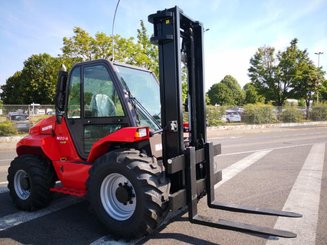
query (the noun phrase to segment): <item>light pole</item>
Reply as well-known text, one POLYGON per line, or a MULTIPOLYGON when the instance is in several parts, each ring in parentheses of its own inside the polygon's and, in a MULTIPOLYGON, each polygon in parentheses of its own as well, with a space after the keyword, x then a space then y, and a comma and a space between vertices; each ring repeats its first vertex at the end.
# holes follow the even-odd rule
MULTIPOLYGON (((318 57, 318 70, 320 67, 320 55, 321 55, 324 53, 320 51, 319 52, 315 52, 315 53, 318 57)), ((318 90, 317 91, 317 105, 319 103, 319 99, 318 90)), ((318 81, 318 86, 319 84, 319 79, 318 81)))
POLYGON ((320 55, 321 55, 324 53, 320 51, 319 52, 315 52, 315 53, 318 57, 318 69, 320 66, 320 55))
POLYGON ((116 6, 113 19, 112 26, 112 63, 114 60, 114 54, 115 50, 114 43, 115 45, 114 34, 114 28, 116 15, 117 11, 120 1, 121 0, 118 0, 116 6))

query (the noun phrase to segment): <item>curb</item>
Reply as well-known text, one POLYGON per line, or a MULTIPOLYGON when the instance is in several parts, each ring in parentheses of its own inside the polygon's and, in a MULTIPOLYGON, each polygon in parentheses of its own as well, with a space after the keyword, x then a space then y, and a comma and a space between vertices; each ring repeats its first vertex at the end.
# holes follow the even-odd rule
POLYGON ((208 131, 221 130, 238 130, 236 129, 245 130, 257 129, 276 128, 282 128, 293 127, 310 126, 314 126, 327 125, 327 121, 322 121, 318 122, 314 122, 294 123, 286 123, 266 124, 260 124, 240 125, 231 125, 225 126, 227 125, 222 126, 208 127, 207 129, 208 131))
MULTIPOLYGON (((295 127, 306 126, 314 126, 327 125, 327 121, 321 121, 319 122, 314 122, 294 123, 285 123, 269 124, 265 124, 237 125, 228 125, 211 127, 207 127, 207 131, 209 132, 222 130, 226 131, 231 130, 249 130, 258 129, 279 128, 295 127)), ((0 137, 0 143, 16 143, 20 140, 25 137, 25 135, 23 136, 12 136, 0 137)))
POLYGON ((16 143, 24 137, 26 136, 6 136, 4 137, 0 137, 0 143, 16 143))

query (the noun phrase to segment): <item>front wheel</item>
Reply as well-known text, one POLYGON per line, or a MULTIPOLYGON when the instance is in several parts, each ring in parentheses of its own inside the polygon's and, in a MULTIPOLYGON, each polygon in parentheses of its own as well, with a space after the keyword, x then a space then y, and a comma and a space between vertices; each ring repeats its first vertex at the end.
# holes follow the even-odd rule
POLYGON ((22 155, 17 157, 12 161, 10 166, 8 170, 8 188, 13 201, 18 208, 23 210, 30 211, 36 210, 44 207, 48 205, 51 200, 51 196, 50 188, 53 187, 55 182, 54 171, 51 166, 37 156, 33 155, 22 155))
POLYGON ((90 171, 90 176, 87 184, 88 190, 88 199, 94 209, 97 216, 112 234, 117 237, 132 238, 139 237, 153 231, 158 226, 165 216, 168 211, 168 198, 170 183, 164 175, 164 169, 157 162, 136 150, 125 150, 111 152, 98 159, 94 164, 90 171))

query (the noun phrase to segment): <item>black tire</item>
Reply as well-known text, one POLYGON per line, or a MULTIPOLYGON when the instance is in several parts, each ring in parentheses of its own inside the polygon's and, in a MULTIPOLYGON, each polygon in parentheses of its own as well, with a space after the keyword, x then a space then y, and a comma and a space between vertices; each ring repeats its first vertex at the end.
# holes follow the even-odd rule
POLYGON ((47 164, 47 162, 42 160, 36 155, 22 155, 17 157, 12 161, 8 170, 8 174, 7 178, 8 182, 8 188, 10 192, 10 195, 17 208, 27 211, 32 211, 40 209, 47 206, 51 200, 52 195, 49 189, 54 186, 55 182, 55 176, 54 171, 51 165, 47 164))
POLYGON ((111 234, 118 238, 123 237, 127 239, 139 237, 149 233, 156 229, 168 212, 168 196, 170 187, 170 183, 165 176, 164 167, 159 164, 153 159, 133 149, 131 150, 124 150, 114 151, 106 154, 96 161, 90 171, 90 176, 87 183, 88 193, 88 199, 100 221, 104 224, 111 234))

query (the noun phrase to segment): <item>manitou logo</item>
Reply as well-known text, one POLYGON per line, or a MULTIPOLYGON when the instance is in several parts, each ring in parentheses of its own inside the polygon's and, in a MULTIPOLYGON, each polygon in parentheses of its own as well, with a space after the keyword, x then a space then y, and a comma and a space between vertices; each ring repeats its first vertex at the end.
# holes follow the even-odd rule
POLYGON ((48 130, 52 129, 52 125, 47 125, 49 126, 42 127, 41 130, 43 132, 47 130, 48 130))

